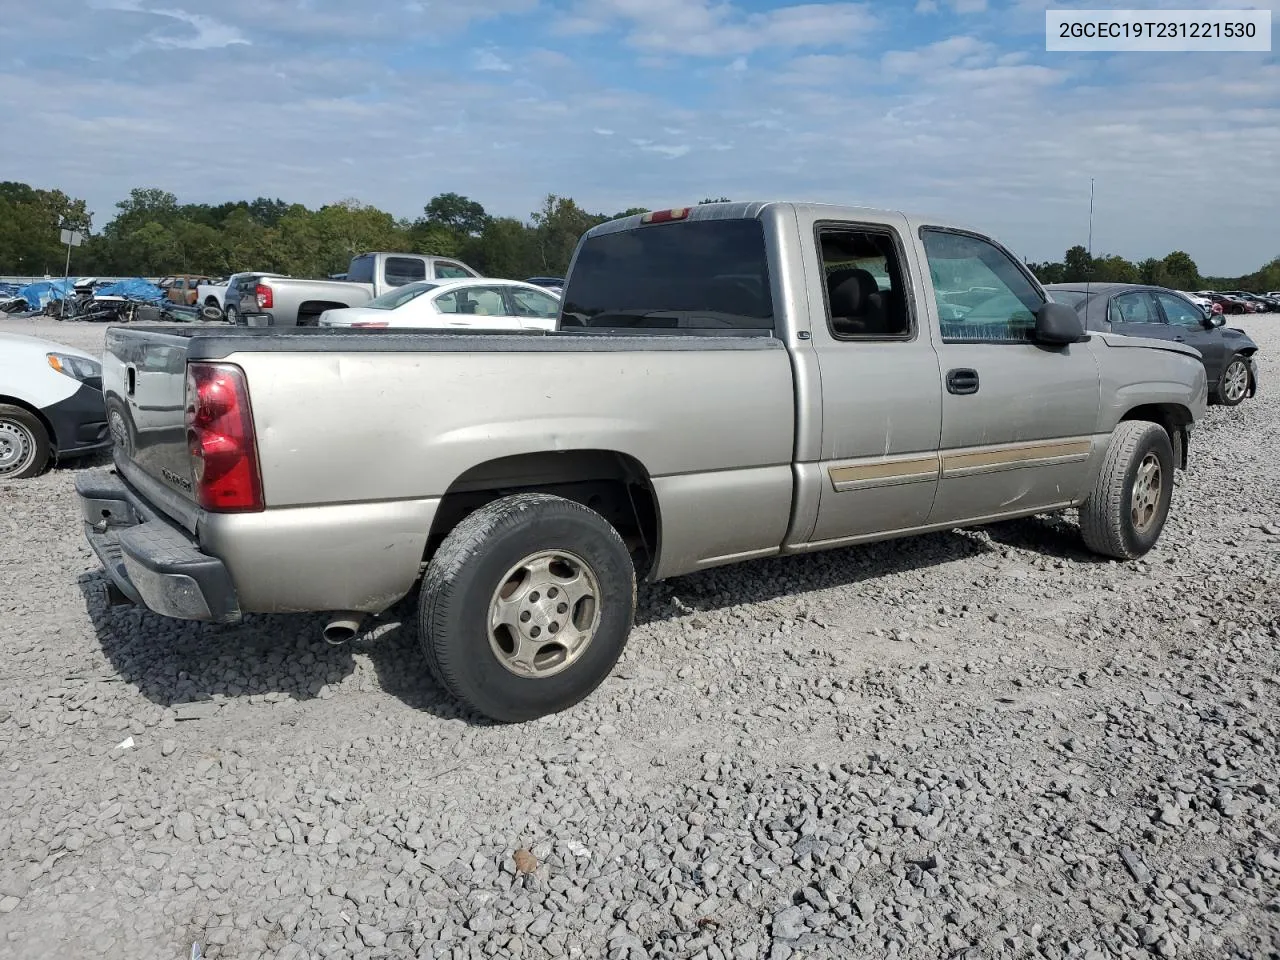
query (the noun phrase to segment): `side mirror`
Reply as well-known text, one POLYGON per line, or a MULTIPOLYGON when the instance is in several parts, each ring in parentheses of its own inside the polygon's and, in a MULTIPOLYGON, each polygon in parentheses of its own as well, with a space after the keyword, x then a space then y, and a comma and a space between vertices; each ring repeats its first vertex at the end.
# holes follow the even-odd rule
POLYGON ((1050 301, 1042 305, 1035 313, 1036 320, 1034 334, 1036 341, 1047 344, 1064 345, 1083 341, 1087 339, 1083 322, 1075 309, 1064 304, 1050 301))
POLYGON ((1226 319, 1222 313, 1211 313, 1206 320, 1207 325, 1211 328, 1217 328, 1225 325, 1226 319))

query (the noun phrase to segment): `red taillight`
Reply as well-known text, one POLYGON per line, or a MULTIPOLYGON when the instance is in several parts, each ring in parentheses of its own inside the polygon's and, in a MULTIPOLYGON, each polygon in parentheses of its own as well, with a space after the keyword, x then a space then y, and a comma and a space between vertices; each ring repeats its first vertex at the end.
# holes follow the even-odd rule
POLYGON ((186 384, 186 423, 188 447, 192 462, 194 487, 198 502, 205 509, 218 512, 251 512, 264 510, 265 506, 251 410, 245 376, 241 368, 233 364, 194 362, 188 364, 186 384))
POLYGON ((673 208, 673 209, 654 211, 643 214, 641 218, 641 223, 662 223, 686 219, 690 212, 690 208, 673 208))
POLYGON ((273 307, 273 291, 271 287, 260 283, 255 286, 255 293, 257 302, 259 309, 267 309, 273 307))

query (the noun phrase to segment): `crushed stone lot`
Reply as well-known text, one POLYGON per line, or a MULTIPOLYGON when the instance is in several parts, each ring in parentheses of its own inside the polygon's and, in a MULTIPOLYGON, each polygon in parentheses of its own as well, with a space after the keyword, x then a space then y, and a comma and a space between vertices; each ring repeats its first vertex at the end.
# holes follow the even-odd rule
MULTIPOLYGON (((1280 347, 1280 315, 1229 319, 1260 343, 1261 392, 1235 409, 1213 407, 1194 433, 1190 473, 1179 475, 1171 518, 1156 549, 1138 563, 1101 562, 1083 550, 1073 516, 1049 517, 722 569, 641 588, 637 627, 612 678, 570 712, 521 726, 488 725, 460 713, 429 680, 408 620, 387 617, 360 641, 338 649, 321 640, 322 617, 255 617, 233 628, 186 624, 106 603, 100 570, 81 533, 72 487, 77 473, 108 461, 62 465, 33 480, 0 483, 0 603, 7 654, 0 669, 0 765, 7 802, 0 823, 0 958, 186 958, 197 941, 205 958, 552 957, 741 960, 832 957, 1135 957, 1274 958, 1280 955, 1280 347)), ((103 327, 5 319, 0 330, 36 333, 100 353, 103 327)))

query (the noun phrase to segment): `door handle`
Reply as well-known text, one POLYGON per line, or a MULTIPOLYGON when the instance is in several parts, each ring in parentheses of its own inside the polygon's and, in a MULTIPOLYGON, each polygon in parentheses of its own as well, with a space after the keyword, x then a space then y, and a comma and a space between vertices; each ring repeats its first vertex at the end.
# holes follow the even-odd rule
POLYGON ((946 385, 948 392, 958 395, 976 394, 979 388, 979 378, 976 370, 964 368, 950 370, 946 376, 946 385))
POLYGON ((1175 342, 1185 342, 1185 337, 1179 335, 1174 338, 1175 342))

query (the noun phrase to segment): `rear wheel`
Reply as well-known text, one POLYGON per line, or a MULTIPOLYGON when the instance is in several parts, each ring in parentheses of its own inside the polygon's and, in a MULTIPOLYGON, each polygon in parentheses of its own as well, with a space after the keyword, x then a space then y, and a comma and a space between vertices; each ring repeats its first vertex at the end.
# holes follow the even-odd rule
POLYGON ((1224 369, 1217 387, 1218 398, 1223 405, 1230 406, 1235 406, 1241 403, 1247 394, 1250 381, 1250 376, 1247 362, 1241 356, 1235 355, 1224 369))
POLYGON ((225 320, 232 325, 240 323, 238 311, 234 306, 228 305, 225 309, 224 314, 225 320))
POLYGON ((1168 434, 1159 424, 1138 420, 1121 422, 1113 433, 1093 490, 1079 511, 1082 537, 1090 551, 1118 559, 1136 559, 1147 553, 1159 538, 1168 515, 1172 497, 1174 464, 1172 445, 1168 434))
POLYGON ((614 528, 596 512, 576 502, 544 494, 519 494, 494 501, 470 514, 446 537, 427 568, 420 595, 419 638, 430 669, 440 684, 471 709, 500 722, 526 721, 563 710, 584 699, 607 677, 621 653, 633 623, 636 596, 635 573, 627 548, 614 528))
POLYGON ((37 475, 45 469, 50 456, 50 439, 47 431, 40 419, 24 408, 0 403, 0 480, 23 479, 37 475))

